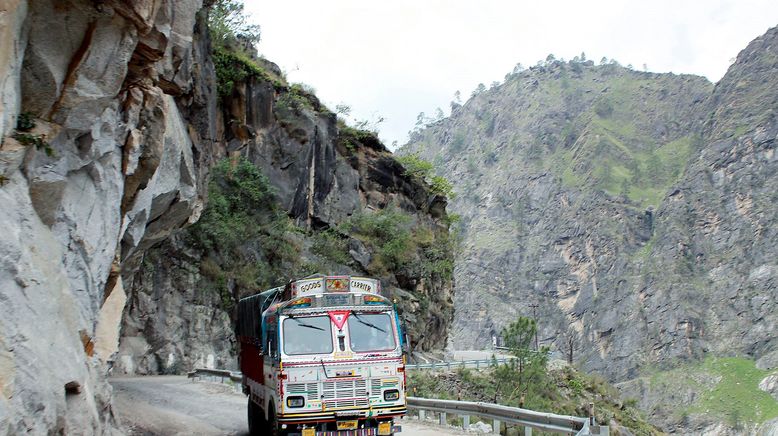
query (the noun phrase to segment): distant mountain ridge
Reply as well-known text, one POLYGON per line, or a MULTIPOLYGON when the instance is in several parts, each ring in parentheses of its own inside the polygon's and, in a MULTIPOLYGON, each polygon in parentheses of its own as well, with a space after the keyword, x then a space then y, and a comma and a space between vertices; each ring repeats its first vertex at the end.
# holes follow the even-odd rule
POLYGON ((550 62, 509 76, 505 83, 476 95, 445 119, 417 132, 399 153, 415 153, 436 163, 438 171, 454 182, 459 195, 449 208, 461 215, 462 249, 455 267, 455 318, 451 343, 455 348, 488 347, 493 336, 518 315, 532 315, 529 304, 536 303, 542 344, 562 349, 565 337, 575 336, 577 362, 586 370, 600 372, 616 382, 635 379, 651 368, 663 368, 712 355, 737 355, 753 359, 761 369, 778 367, 778 301, 775 297, 778 280, 778 236, 774 225, 778 220, 778 158, 775 153, 778 122, 778 30, 774 28, 748 45, 716 86, 699 76, 638 72, 612 64, 596 66, 591 62, 550 62))

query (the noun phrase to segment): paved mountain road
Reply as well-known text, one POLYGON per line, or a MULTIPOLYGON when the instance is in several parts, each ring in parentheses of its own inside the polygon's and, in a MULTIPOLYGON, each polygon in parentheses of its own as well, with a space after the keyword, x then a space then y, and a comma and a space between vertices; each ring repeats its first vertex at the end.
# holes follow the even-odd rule
MULTIPOLYGON (((206 382, 193 382, 183 376, 150 376, 146 377, 116 378, 109 379, 114 390, 115 405, 125 432, 132 436, 163 436, 186 435, 211 436, 222 435, 248 435, 246 419, 246 397, 225 385, 206 382)), ((462 435, 467 434, 455 429, 443 428, 413 420, 402 420, 403 431, 400 435, 423 436, 462 435)))

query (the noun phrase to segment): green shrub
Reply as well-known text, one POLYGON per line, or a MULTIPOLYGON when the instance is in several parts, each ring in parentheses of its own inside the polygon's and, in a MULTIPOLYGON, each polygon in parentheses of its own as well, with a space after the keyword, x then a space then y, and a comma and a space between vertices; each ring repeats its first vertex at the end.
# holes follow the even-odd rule
POLYGON ((279 278, 288 276, 298 268, 300 247, 290 237, 296 228, 278 203, 274 192, 267 178, 249 161, 242 159, 235 162, 225 159, 217 164, 212 170, 209 186, 209 199, 200 220, 189 229, 188 233, 194 245, 204 251, 204 258, 199 267, 207 286, 220 295, 223 308, 230 308, 237 298, 268 288, 278 283, 279 278), (232 294, 228 286, 231 281, 236 287, 236 295, 232 294))
POLYGON ((432 174, 434 167, 432 163, 421 158, 418 153, 395 157, 395 159, 405 168, 405 174, 411 177, 421 181, 427 184, 433 193, 445 196, 450 199, 455 198, 455 193, 452 185, 445 177, 432 174))
POLYGON ((24 112, 18 115, 16 129, 19 131, 26 132, 32 130, 36 125, 33 114, 29 112, 24 112))
POLYGON ((338 232, 333 229, 329 229, 315 234, 311 250, 315 254, 339 264, 345 265, 351 263, 351 258, 348 252, 347 240, 341 236, 338 232))
POLYGON ((239 52, 229 50, 224 48, 216 47, 213 52, 212 58, 214 63, 217 81, 217 92, 222 97, 227 97, 233 94, 234 85, 251 77, 271 83, 277 89, 282 89, 286 87, 284 80, 275 76, 260 66, 246 54, 239 52))
POLYGON ((344 121, 338 118, 338 142, 345 147, 348 151, 352 153, 356 151, 358 145, 361 144, 374 147, 381 143, 375 132, 367 130, 354 128, 346 125, 344 121))
POLYGON ((16 132, 13 136, 19 143, 25 146, 35 146, 36 149, 41 150, 45 152, 47 156, 51 157, 55 156, 55 152, 49 143, 45 139, 45 135, 41 134, 40 135, 32 134, 28 133, 16 132))
POLYGON ((395 209, 385 209, 370 213, 360 213, 353 216, 338 227, 339 232, 361 240, 374 255, 369 272, 380 274, 399 271, 404 269, 413 274, 422 277, 430 277, 435 276, 449 279, 453 276, 455 240, 445 231, 435 232, 423 226, 414 225, 414 217, 395 209))

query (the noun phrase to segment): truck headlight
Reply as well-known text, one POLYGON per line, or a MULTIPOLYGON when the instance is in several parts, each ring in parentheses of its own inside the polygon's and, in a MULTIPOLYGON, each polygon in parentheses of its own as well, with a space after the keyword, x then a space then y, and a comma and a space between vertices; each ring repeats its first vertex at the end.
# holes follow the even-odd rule
POLYGON ((287 398, 286 403, 287 407, 292 408, 296 408, 303 407, 305 403, 304 397, 300 396, 293 396, 287 398))
POLYGON ((383 396, 385 401, 396 401, 400 398, 400 394, 398 390, 388 390, 384 392, 383 396))

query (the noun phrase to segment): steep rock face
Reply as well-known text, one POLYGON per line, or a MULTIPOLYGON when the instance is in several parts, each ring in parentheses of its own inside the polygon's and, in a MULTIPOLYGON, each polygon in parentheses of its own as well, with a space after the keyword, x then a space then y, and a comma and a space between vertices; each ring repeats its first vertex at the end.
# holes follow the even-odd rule
POLYGON ((104 382, 104 363, 116 349, 117 309, 123 306, 121 274, 130 275, 142 251, 178 227, 196 219, 203 203, 204 179, 211 152, 202 139, 216 136, 208 122, 198 123, 196 118, 209 119, 215 111, 212 65, 194 41, 199 1, 155 2, 18 1, 1 11, 3 23, 2 74, 2 147, 0 151, 0 217, 7 234, 0 243, 0 298, 3 302, 0 317, 0 433, 72 433, 89 434, 109 432, 115 427, 108 384, 104 382), (37 126, 28 131, 17 136, 13 129, 21 112, 29 113, 37 126))
POLYGON ((471 99, 451 117, 416 134, 402 152, 419 152, 423 157, 441 164, 461 195, 452 203, 453 211, 462 215, 463 247, 455 271, 457 285, 472 291, 457 293, 453 343, 454 348, 486 348, 517 315, 532 316, 530 305, 537 304, 541 344, 553 346, 568 332, 576 336, 577 353, 588 369, 601 371, 620 379, 629 375, 644 357, 630 351, 644 344, 644 331, 636 328, 638 295, 628 283, 631 258, 641 256, 641 248, 652 238, 657 194, 674 182, 682 168, 657 174, 655 166, 672 159, 687 160, 705 118, 697 114, 711 85, 701 78, 633 72, 616 65, 553 62, 509 77, 506 83, 471 99), (683 143, 683 155, 677 156, 667 149, 683 143))
MULTIPOLYGON (((475 291, 457 292, 453 342, 454 347, 485 347, 515 315, 532 316, 531 303, 537 304, 541 343, 563 351, 568 336, 574 336, 576 360, 584 367, 621 382, 639 376, 644 368, 668 367, 674 362, 699 359, 707 354, 749 356, 767 368, 775 361, 776 291, 775 242, 776 160, 776 80, 778 33, 775 28, 749 45, 714 89, 702 78, 632 72, 616 66, 553 62, 512 76, 504 84, 476 96, 446 119, 416 134, 404 150, 438 161, 463 195, 452 203, 452 210, 463 215, 464 248, 454 273, 458 285, 475 291)), ((680 422, 664 408, 652 410, 665 428, 683 431, 730 431, 714 417, 693 417, 692 422, 680 422)), ((694 403, 695 397, 679 398, 676 391, 673 398, 654 398, 659 404, 694 403)), ((625 383, 626 395, 646 399, 645 392, 625 383)))
MULTIPOLYGON (((778 29, 772 29, 745 48, 714 90, 712 96, 712 114, 703 133, 705 145, 691 162, 682 180, 667 196, 656 216, 657 234, 649 252, 650 258, 637 270, 649 278, 644 297, 651 310, 662 312, 668 309, 686 322, 680 333, 667 338, 662 329, 668 330, 662 316, 653 321, 659 331, 653 352, 658 358, 681 342, 687 349, 677 357, 700 356, 705 354, 746 356, 757 360, 757 366, 767 369, 775 367, 775 357, 778 353, 776 288, 778 281, 774 240, 778 237, 774 224, 778 216, 775 206, 776 194, 778 123, 775 112, 778 107, 778 94, 774 85, 778 68, 778 29)), ((657 415, 668 428, 685 428, 687 424, 668 417, 659 408, 657 415)), ((696 420, 704 425, 715 425, 716 417, 705 416, 696 420)), ((652 394, 653 401, 665 401, 662 395, 652 394)), ((633 386, 628 384, 624 390, 631 391, 633 386)))
MULTIPOLYGON (((150 250, 139 272, 128 282, 129 302, 125 315, 118 371, 141 374, 179 372, 201 366, 235 368, 234 307, 236 299, 311 273, 355 274, 379 277, 392 297, 396 299, 414 351, 442 350, 453 314, 451 274, 432 272, 418 266, 426 262, 451 260, 452 252, 442 244, 449 242, 445 198, 431 193, 424 184, 404 174, 404 170, 374 135, 339 124, 334 113, 329 112, 313 94, 298 85, 286 85, 276 66, 263 60, 254 60, 264 72, 234 83, 231 92, 222 98, 223 141, 234 168, 242 158, 254 165, 268 180, 270 192, 262 211, 251 211, 261 234, 241 242, 232 254, 216 253, 219 249, 198 244, 202 230, 199 225, 150 250), (385 219, 384 213, 410 219, 405 227, 420 245, 410 245, 403 264, 382 265, 378 261, 382 249, 370 235, 357 235, 349 229, 335 230, 361 217, 372 216, 385 219), (235 256, 247 259, 243 267, 234 267, 235 256), (436 244, 441 245, 440 254, 433 252, 436 244)), ((240 63, 228 65, 232 69, 246 67, 240 63)))

